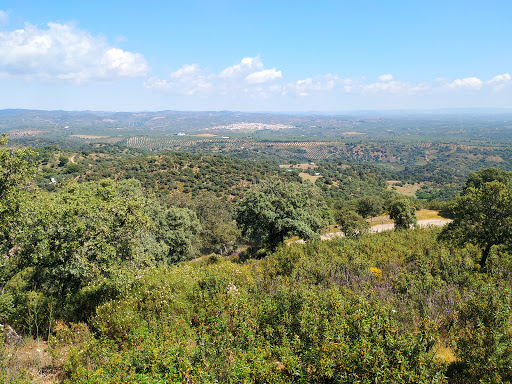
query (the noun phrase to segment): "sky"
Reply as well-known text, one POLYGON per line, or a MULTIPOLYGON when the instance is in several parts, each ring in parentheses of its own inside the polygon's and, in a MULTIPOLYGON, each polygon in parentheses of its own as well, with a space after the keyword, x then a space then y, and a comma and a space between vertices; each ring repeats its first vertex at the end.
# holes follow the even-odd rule
POLYGON ((512 2, 508 0, 431 0, 427 1, 405 0, 314 1, 290 0, 255 1, 235 0, 142 1, 92 0, 76 2, 18 0, 0 2, 0 108, 125 111, 185 110, 210 111, 215 110, 288 112, 468 108, 512 108, 512 22, 512 2))

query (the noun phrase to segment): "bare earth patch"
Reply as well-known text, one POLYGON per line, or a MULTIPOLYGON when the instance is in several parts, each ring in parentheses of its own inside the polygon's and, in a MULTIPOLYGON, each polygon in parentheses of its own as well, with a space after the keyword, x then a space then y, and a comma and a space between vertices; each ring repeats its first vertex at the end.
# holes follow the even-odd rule
POLYGON ((303 180, 307 180, 313 183, 314 184, 318 178, 322 177, 321 175, 315 176, 313 176, 307 173, 302 172, 298 174, 303 180))
POLYGON ((318 166, 315 164, 304 163, 302 164, 283 164, 278 166, 283 169, 287 168, 292 169, 306 169, 315 168, 318 166))
POLYGON ((395 190, 401 194, 408 196, 414 196, 417 190, 419 190, 423 184, 424 183, 407 184, 409 183, 402 185, 404 186, 396 185, 395 184, 395 183, 399 183, 401 181, 392 180, 388 180, 390 181, 386 181, 387 185, 387 189, 391 190, 395 190))

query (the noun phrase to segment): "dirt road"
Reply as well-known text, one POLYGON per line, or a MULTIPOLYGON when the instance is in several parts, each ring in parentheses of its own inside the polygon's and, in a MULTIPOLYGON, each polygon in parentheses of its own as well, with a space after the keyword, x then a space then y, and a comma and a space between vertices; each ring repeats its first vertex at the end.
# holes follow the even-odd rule
MULTIPOLYGON (((419 220, 417 223, 418 226, 424 228, 431 226, 443 226, 452 221, 449 219, 428 219, 426 220, 419 220)), ((389 223, 387 224, 379 224, 371 227, 370 230, 371 233, 376 233, 388 230, 394 230, 394 223, 389 223)), ((342 237, 344 233, 340 232, 334 232, 321 235, 321 240, 328 240, 332 239, 336 237, 342 237)))

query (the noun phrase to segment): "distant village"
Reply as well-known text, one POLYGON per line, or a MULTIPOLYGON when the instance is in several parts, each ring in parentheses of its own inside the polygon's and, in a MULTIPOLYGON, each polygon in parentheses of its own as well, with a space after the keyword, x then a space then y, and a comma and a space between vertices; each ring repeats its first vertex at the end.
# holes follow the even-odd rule
POLYGON ((242 131, 267 130, 273 130, 288 129, 297 128, 293 125, 279 124, 256 123, 242 122, 239 123, 235 123, 227 125, 220 125, 204 129, 207 130, 238 130, 242 131))

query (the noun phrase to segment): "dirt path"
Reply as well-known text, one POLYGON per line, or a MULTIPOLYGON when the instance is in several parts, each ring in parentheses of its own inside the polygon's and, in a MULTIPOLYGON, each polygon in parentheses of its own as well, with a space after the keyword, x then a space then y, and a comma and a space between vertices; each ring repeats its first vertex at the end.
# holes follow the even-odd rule
MULTIPOLYGON (((432 226, 443 226, 452 221, 449 219, 428 219, 424 220, 419 220, 417 223, 418 227, 425 228, 432 226)), ((394 223, 389 223, 387 224, 379 224, 371 227, 370 230, 371 233, 376 233, 388 230, 394 230, 394 223)), ((321 235, 321 240, 329 240, 333 239, 337 237, 343 237, 343 232, 333 232, 321 235)))

